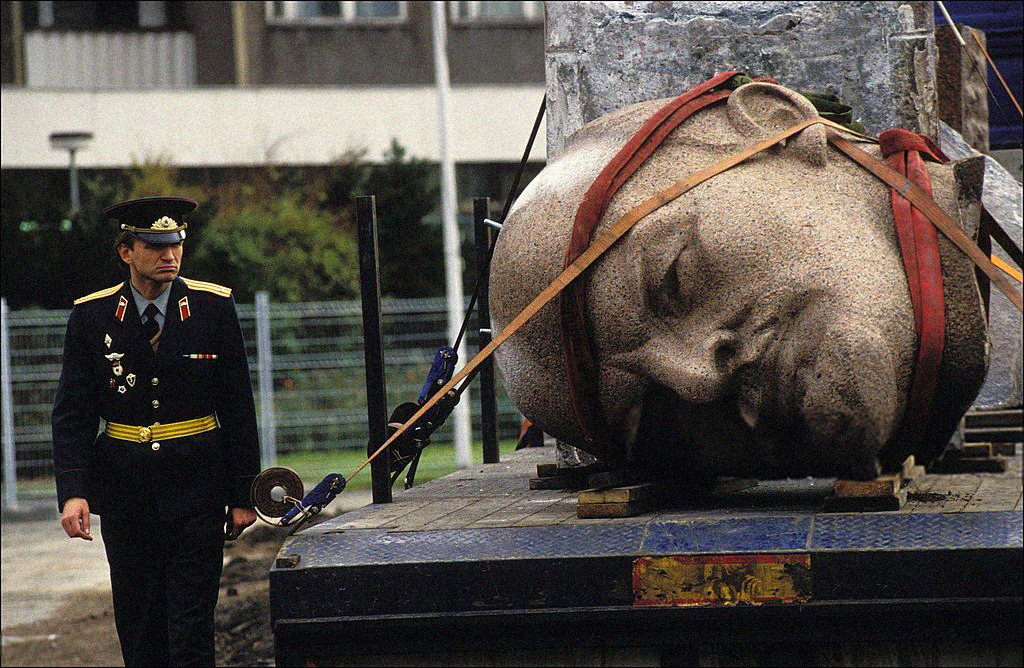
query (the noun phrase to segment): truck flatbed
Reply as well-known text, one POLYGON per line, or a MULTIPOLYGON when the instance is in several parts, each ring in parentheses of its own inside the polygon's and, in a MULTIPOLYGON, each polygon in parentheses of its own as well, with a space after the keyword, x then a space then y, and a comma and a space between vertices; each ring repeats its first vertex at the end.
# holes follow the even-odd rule
POLYGON ((689 665, 738 663, 892 663, 976 662, 1020 665, 1022 609, 1022 495, 1020 446, 1003 473, 926 474, 915 479, 900 510, 884 512, 824 512, 834 481, 819 479, 767 481, 739 491, 715 494, 686 507, 661 507, 633 517, 582 519, 577 516, 577 491, 529 489, 538 464, 554 463, 554 448, 531 448, 515 452, 496 464, 477 465, 394 495, 393 504, 373 504, 309 527, 286 540, 270 573, 271 607, 278 665, 689 665))

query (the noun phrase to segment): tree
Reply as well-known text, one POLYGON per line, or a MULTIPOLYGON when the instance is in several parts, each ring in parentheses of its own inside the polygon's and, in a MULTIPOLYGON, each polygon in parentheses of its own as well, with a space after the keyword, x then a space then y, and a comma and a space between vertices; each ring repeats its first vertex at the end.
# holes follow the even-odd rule
POLYGON ((220 210, 209 222, 202 241, 191 258, 192 265, 203 278, 231 286, 238 301, 252 302, 257 291, 266 290, 272 301, 287 302, 350 299, 358 296, 358 254, 353 236, 330 212, 318 210, 303 203, 297 195, 286 195, 271 199, 251 202, 240 207, 228 206, 220 210))
POLYGON ((420 159, 405 159, 406 150, 393 140, 390 150, 384 154, 382 163, 366 165, 364 179, 353 191, 362 194, 375 195, 382 295, 405 298, 442 296, 445 292, 445 282, 442 234, 438 216, 430 217, 438 207, 440 190, 436 165, 420 159))
POLYGON ((0 288, 12 307, 70 308, 73 299, 124 280, 126 273, 112 250, 118 227, 102 215, 105 207, 123 200, 156 195, 176 195, 194 198, 200 206, 189 217, 183 275, 230 285, 241 302, 251 301, 256 291, 268 290, 273 300, 283 302, 348 299, 358 295, 358 262, 354 218, 354 196, 361 194, 376 195, 382 294, 397 297, 438 296, 444 294, 444 267, 440 227, 436 214, 439 191, 436 165, 407 157, 404 149, 394 142, 381 163, 366 162, 364 152, 348 153, 326 167, 265 166, 252 168, 178 169, 162 161, 150 161, 125 170, 82 170, 83 209, 77 216, 67 217, 68 185, 65 170, 3 170, 2 277, 0 288))

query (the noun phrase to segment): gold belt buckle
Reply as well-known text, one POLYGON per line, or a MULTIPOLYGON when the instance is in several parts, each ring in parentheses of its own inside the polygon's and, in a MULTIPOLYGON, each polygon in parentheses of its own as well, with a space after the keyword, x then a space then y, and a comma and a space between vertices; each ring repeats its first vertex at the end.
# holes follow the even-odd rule
POLYGON ((138 428, 138 442, 142 443, 149 442, 152 438, 152 431, 150 427, 143 426, 138 428))

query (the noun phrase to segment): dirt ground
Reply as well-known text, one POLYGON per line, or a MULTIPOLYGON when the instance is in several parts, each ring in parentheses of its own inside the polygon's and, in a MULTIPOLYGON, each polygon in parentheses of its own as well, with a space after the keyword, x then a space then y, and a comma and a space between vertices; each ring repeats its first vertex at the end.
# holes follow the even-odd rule
MULTIPOLYGON (((273 636, 270 624, 268 572, 287 531, 260 524, 245 532, 235 543, 228 543, 225 549, 225 563, 216 615, 216 662, 218 666, 274 666, 273 636)), ((78 595, 47 619, 4 629, 5 640, 0 661, 3 666, 123 666, 114 625, 113 611, 109 590, 78 595)))

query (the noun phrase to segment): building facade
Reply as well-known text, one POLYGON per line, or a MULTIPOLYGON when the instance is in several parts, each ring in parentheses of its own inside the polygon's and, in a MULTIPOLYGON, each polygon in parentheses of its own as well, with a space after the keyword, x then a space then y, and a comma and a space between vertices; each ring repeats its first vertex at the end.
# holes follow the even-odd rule
MULTIPOLYGON (((116 168, 158 158, 186 168, 269 164, 322 165, 349 151, 365 150, 370 158, 378 157, 395 139, 413 156, 437 161, 439 148, 431 15, 433 2, 300 2, 296 1, 166 2, 6 2, 2 3, 3 152, 0 164, 4 169, 66 168, 67 153, 51 149, 48 136, 57 132, 88 132, 94 137, 78 156, 80 168, 116 168)), ((543 2, 459 2, 444 2, 452 99, 453 154, 461 164, 518 162, 544 90, 543 2)))

